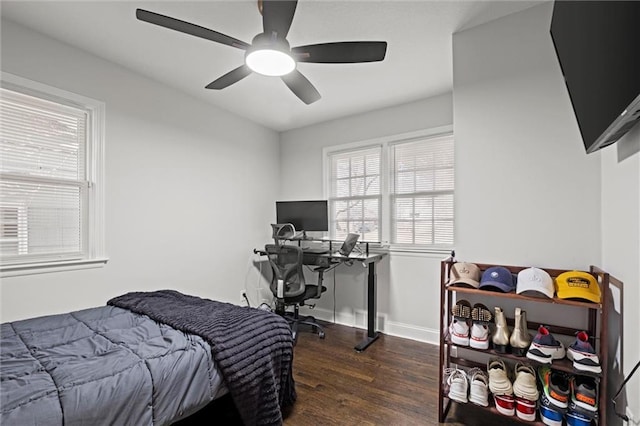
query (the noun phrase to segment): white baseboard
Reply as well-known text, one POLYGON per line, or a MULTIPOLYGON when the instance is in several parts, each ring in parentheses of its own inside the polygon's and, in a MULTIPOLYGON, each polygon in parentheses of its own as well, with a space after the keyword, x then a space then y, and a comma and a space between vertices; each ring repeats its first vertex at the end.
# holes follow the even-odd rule
MULTIPOLYGON (((397 337, 405 338, 436 345, 439 345, 440 339, 440 335, 439 330, 397 322, 389 321, 387 315, 378 313, 377 324, 377 330, 385 334, 397 337)), ((312 309, 301 309, 301 314, 306 315, 312 315, 318 319, 329 322, 334 322, 337 324, 363 329, 367 329, 367 312, 363 310, 356 310, 354 314, 350 314, 342 312, 337 312, 334 320, 334 312, 330 310, 318 308, 312 309)))

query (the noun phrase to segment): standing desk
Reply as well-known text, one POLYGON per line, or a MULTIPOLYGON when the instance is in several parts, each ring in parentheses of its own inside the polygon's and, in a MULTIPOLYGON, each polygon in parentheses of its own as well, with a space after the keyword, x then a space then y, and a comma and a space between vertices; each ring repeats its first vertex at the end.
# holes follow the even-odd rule
POLYGON ((352 253, 348 256, 344 256, 338 253, 327 253, 317 254, 311 253, 303 253, 303 263, 307 265, 328 266, 332 264, 352 262, 366 265, 368 269, 367 290, 367 336, 353 348, 358 352, 362 352, 380 336, 376 329, 377 305, 377 282, 376 265, 387 253, 352 253))

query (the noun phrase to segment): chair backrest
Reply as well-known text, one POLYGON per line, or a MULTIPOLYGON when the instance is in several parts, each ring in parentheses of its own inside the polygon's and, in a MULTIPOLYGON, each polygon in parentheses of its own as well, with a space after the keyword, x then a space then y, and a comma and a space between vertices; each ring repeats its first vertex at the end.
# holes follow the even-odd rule
POLYGON ((292 297, 299 296, 305 292, 305 280, 303 270, 303 251, 300 247, 293 245, 283 245, 267 244, 264 248, 272 268, 273 276, 270 286, 272 293, 277 297, 292 297), (278 295, 278 283, 283 287, 283 295, 278 295))

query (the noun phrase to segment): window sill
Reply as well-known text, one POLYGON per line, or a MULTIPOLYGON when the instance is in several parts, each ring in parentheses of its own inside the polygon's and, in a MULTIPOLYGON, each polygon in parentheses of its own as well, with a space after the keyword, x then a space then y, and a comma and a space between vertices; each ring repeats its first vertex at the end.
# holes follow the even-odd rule
POLYGON ((108 258, 99 258, 95 259, 89 259, 75 260, 56 262, 47 262, 18 265, 12 265, 0 266, 0 278, 39 274, 46 273, 59 272, 86 269, 99 268, 103 267, 108 262, 108 258))
POLYGON ((414 247, 400 246, 392 246, 387 246, 387 250, 391 253, 396 253, 404 255, 412 255, 430 257, 439 258, 441 259, 451 255, 453 249, 441 248, 414 247))

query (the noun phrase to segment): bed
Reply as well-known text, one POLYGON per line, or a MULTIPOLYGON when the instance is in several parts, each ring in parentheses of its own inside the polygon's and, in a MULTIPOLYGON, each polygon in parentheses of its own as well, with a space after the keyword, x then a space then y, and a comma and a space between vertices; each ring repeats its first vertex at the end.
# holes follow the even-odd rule
POLYGON ((295 402, 295 388, 292 375, 293 345, 289 326, 283 318, 271 312, 203 299, 170 290, 129 293, 109 300, 107 306, 1 324, 0 334, 0 425, 95 425, 102 424, 167 425, 187 417, 223 395, 230 394, 244 425, 282 425, 282 410, 295 402))

